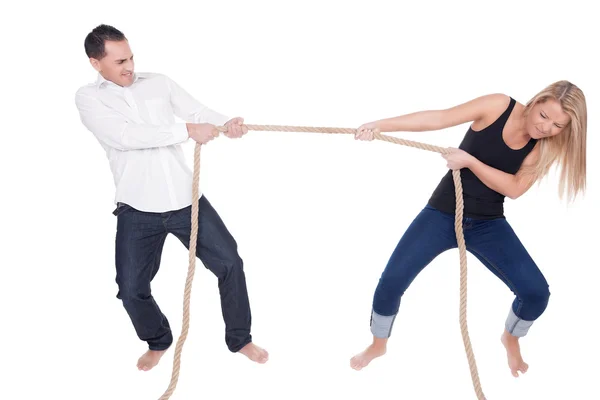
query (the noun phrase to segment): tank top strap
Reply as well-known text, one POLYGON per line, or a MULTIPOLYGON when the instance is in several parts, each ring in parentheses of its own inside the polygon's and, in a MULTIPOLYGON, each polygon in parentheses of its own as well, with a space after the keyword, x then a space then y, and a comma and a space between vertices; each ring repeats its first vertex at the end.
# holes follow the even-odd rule
POLYGON ((506 110, 504 112, 495 122, 500 128, 503 128, 507 121, 516 103, 516 101, 511 97, 510 96, 510 101, 508 106, 506 110))
POLYGON ((532 151, 536 144, 538 140, 533 138, 530 139, 530 140, 524 148, 524 149, 527 153, 527 154, 532 151))

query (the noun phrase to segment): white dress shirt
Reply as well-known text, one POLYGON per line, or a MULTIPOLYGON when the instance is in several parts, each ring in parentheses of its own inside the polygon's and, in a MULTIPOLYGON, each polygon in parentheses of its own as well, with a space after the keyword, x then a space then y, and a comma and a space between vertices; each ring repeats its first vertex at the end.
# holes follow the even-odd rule
POLYGON ((99 74, 97 81, 81 87, 76 93, 75 100, 83 125, 93 133, 105 150, 114 179, 116 190, 114 203, 123 202, 141 211, 152 212, 163 212, 177 210, 192 205, 192 172, 186 163, 181 144, 189 139, 185 122, 224 125, 230 118, 210 109, 199 102, 167 76, 155 73, 136 73, 132 86, 122 87, 105 79, 99 74), (175 121, 175 115, 184 121, 180 123, 175 121))

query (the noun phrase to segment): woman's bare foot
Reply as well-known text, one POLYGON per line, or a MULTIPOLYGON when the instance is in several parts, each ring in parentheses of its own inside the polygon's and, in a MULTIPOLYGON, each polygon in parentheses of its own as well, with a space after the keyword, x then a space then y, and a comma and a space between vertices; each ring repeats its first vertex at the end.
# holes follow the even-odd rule
POLYGON ((527 372, 528 368, 528 364, 523 361, 520 350, 520 346, 518 340, 519 338, 511 335, 508 331, 505 330, 501 338, 501 340, 507 352, 508 364, 512 374, 515 377, 519 377, 519 371, 523 374, 527 372))
POLYGON ((373 342, 367 349, 360 353, 356 355, 350 360, 350 367, 356 370, 360 370, 365 367, 374 359, 384 355, 386 352, 387 339, 374 338, 373 342))
POLYGON ((143 371, 148 371, 157 365, 161 358, 167 350, 157 351, 153 350, 149 350, 140 357, 137 364, 138 370, 143 371))
POLYGON ((258 363, 263 364, 267 362, 269 356, 267 351, 263 349, 251 342, 242 348, 239 352, 247 357, 251 360, 258 363))

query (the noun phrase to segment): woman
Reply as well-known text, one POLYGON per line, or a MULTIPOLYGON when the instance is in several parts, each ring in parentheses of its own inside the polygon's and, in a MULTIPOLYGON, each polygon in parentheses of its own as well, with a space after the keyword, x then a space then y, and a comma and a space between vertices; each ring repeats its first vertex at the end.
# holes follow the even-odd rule
POLYGON ((544 277, 505 218, 503 206, 504 198, 517 199, 546 174, 554 162, 561 166, 559 193, 561 198, 566 190, 570 201, 586 188, 586 143, 587 113, 585 96, 578 87, 567 81, 559 81, 547 87, 524 106, 505 94, 486 95, 449 109, 418 112, 364 124, 357 131, 355 138, 359 140, 372 140, 375 132, 398 131, 424 131, 437 130, 465 123, 472 122, 460 146, 443 155, 449 169, 433 193, 428 203, 410 225, 392 254, 375 291, 370 325, 373 336, 372 344, 351 359, 351 367, 358 370, 366 366, 375 358, 385 354, 387 341, 400 305, 401 296, 422 269, 440 254, 457 246, 454 223, 455 193, 451 170, 461 170, 464 202, 464 233, 467 249, 510 288, 515 297, 508 314, 501 340, 507 351, 508 362, 512 375, 516 377, 527 371, 528 365, 522 360, 518 339, 526 335, 533 322, 545 311, 550 296, 549 287, 544 277))

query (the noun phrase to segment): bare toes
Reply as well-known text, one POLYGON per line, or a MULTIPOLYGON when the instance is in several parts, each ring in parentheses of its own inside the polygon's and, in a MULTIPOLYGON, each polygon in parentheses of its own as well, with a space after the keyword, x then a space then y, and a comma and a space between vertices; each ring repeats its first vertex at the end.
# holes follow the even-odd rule
POLYGON ((351 365, 353 369, 357 370, 361 370, 365 365, 365 360, 364 360, 360 357, 354 357, 351 361, 351 365))

